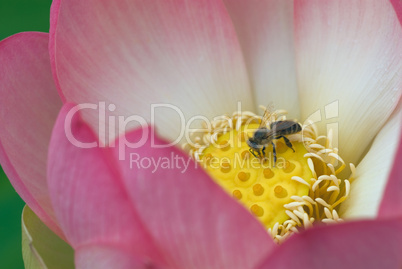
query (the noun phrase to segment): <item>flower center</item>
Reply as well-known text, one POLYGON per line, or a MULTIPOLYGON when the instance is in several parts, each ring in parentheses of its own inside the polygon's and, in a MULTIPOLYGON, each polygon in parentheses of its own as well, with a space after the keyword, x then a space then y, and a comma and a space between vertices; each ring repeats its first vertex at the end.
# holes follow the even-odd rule
POLYGON ((241 127, 239 131, 232 130, 220 136, 216 142, 208 146, 203 152, 202 162, 205 164, 206 169, 211 176, 218 184, 247 208, 268 228, 272 228, 277 222, 282 223, 289 219, 284 206, 293 201, 290 197, 308 195, 309 191, 309 186, 292 179, 292 177, 306 178, 309 184, 312 177, 312 173, 308 166, 307 159, 303 157, 307 152, 303 144, 299 142, 292 142, 295 152, 279 139, 273 141, 275 147, 277 160, 275 164, 274 160, 272 143, 265 146, 265 158, 257 157, 250 153, 247 142, 248 138, 253 136, 254 132, 258 129, 259 124, 249 124, 241 127))
POLYGON ((316 127, 312 123, 304 124, 301 132, 284 131, 280 128, 270 130, 270 123, 286 120, 286 111, 276 111, 260 117, 250 112, 235 112, 231 117, 223 116, 215 119, 208 128, 193 131, 193 143, 184 145, 190 147, 190 153, 206 170, 214 180, 218 184, 230 195, 248 209, 265 226, 272 237, 279 244, 293 233, 313 226, 316 222, 329 223, 342 221, 337 212, 341 203, 348 197, 350 189, 350 181, 354 175, 354 165, 350 164, 352 174, 349 179, 339 179, 338 175, 345 168, 345 164, 338 154, 338 150, 332 147, 332 135, 331 130, 327 136, 318 136, 316 127), (257 139, 256 131, 262 128, 268 128, 263 131, 271 134, 270 139, 257 139), (254 149, 250 149, 250 145, 259 147, 254 149))

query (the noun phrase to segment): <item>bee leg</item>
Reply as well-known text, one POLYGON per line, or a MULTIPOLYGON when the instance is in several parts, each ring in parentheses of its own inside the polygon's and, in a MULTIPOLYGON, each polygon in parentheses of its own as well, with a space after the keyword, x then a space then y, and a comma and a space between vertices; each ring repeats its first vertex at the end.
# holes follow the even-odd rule
POLYGON ((276 144, 272 143, 273 149, 274 163, 273 167, 275 167, 277 159, 276 154, 276 150, 275 145, 276 144))
POLYGON ((256 159, 257 157, 252 149, 250 147, 249 152, 252 153, 252 154, 256 159))
POLYGON ((265 145, 262 150, 263 155, 265 158, 265 145))
POLYGON ((292 146, 291 141, 290 143, 289 139, 284 136, 281 136, 284 140, 287 146, 293 150, 294 153, 295 151, 292 146))

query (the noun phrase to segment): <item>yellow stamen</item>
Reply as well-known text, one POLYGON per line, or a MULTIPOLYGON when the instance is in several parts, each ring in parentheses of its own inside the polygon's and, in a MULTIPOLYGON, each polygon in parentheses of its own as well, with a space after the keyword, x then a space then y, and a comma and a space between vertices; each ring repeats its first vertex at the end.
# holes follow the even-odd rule
POLYGON ((242 127, 239 131, 233 130, 226 133, 218 137, 217 143, 206 148, 203 153, 202 161, 206 164, 205 168, 218 184, 237 198, 240 196, 236 190, 242 194, 240 201, 247 208, 264 223, 267 228, 271 227, 277 222, 283 222, 289 218, 283 205, 292 202, 291 196, 296 195, 301 196, 309 194, 309 187, 291 179, 294 175, 304 178, 308 181, 312 176, 311 170, 309 169, 307 161, 303 156, 308 153, 301 142, 293 142, 294 152, 282 143, 277 143, 277 163, 274 165, 272 145, 268 145, 266 149, 266 158, 262 160, 249 154, 248 149, 247 140, 240 138, 252 135, 259 126, 257 123, 242 127), (208 160, 211 156, 217 157, 219 165, 208 164, 208 160), (231 142, 236 139, 241 143, 231 142), (280 184, 281 190, 277 189, 280 184))
MULTIPOLYGON (((212 123, 212 130, 195 130, 204 134, 195 137, 196 144, 191 145, 190 154, 199 161, 215 181, 225 190, 248 209, 253 215, 263 223, 272 237, 277 243, 281 243, 293 233, 312 227, 317 222, 328 223, 334 223, 342 221, 338 212, 340 204, 348 198, 350 190, 350 184, 355 174, 355 166, 350 163, 351 175, 350 180, 338 178, 339 174, 346 166, 337 149, 332 147, 332 131, 328 137, 318 135, 316 126, 308 121, 303 127, 302 132, 296 135, 288 136, 295 152, 288 147, 282 139, 274 139, 277 156, 277 163, 273 159, 273 148, 271 144, 266 145, 264 158, 254 157, 249 151, 248 140, 260 126, 261 117, 249 112, 236 112, 231 117, 223 116, 212 123)), ((272 113, 269 121, 285 120, 284 110, 272 113)))

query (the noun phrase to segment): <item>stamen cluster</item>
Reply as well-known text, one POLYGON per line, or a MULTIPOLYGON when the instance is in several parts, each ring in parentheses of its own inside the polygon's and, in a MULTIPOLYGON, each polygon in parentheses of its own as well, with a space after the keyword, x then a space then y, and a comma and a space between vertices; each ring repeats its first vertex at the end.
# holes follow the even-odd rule
MULTIPOLYGON (((281 243, 292 234, 311 227, 317 222, 334 223, 342 221, 338 213, 339 207, 348 197, 350 190, 350 181, 353 177, 355 172, 354 164, 350 164, 351 174, 350 180, 339 178, 346 165, 338 153, 338 149, 332 147, 332 131, 326 136, 319 136, 316 126, 310 122, 304 123, 301 133, 288 136, 296 152, 288 149, 285 144, 280 141, 275 141, 278 155, 278 162, 274 164, 271 156, 272 149, 268 146, 266 150, 269 156, 263 159, 256 158, 248 152, 247 139, 251 137, 260 124, 261 117, 251 112, 243 112, 239 111, 230 116, 223 116, 212 121, 210 130, 205 125, 203 129, 194 130, 192 135, 193 143, 184 145, 194 159, 203 165, 206 170, 217 183, 244 206, 267 227, 268 232, 277 243, 281 243)), ((286 119, 286 111, 280 110, 271 114, 270 122, 286 119)))

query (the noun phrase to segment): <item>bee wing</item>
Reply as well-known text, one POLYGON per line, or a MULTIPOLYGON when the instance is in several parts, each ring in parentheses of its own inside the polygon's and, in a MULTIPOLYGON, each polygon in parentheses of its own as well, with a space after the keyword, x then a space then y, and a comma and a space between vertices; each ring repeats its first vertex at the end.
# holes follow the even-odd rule
POLYGON ((277 132, 288 129, 297 124, 296 122, 288 120, 284 120, 286 121, 278 121, 271 123, 270 127, 272 131, 277 132))
POLYGON ((270 106, 265 109, 267 110, 265 110, 262 118, 261 121, 259 128, 267 127, 267 123, 268 123, 270 119, 273 114, 272 106, 270 106))

